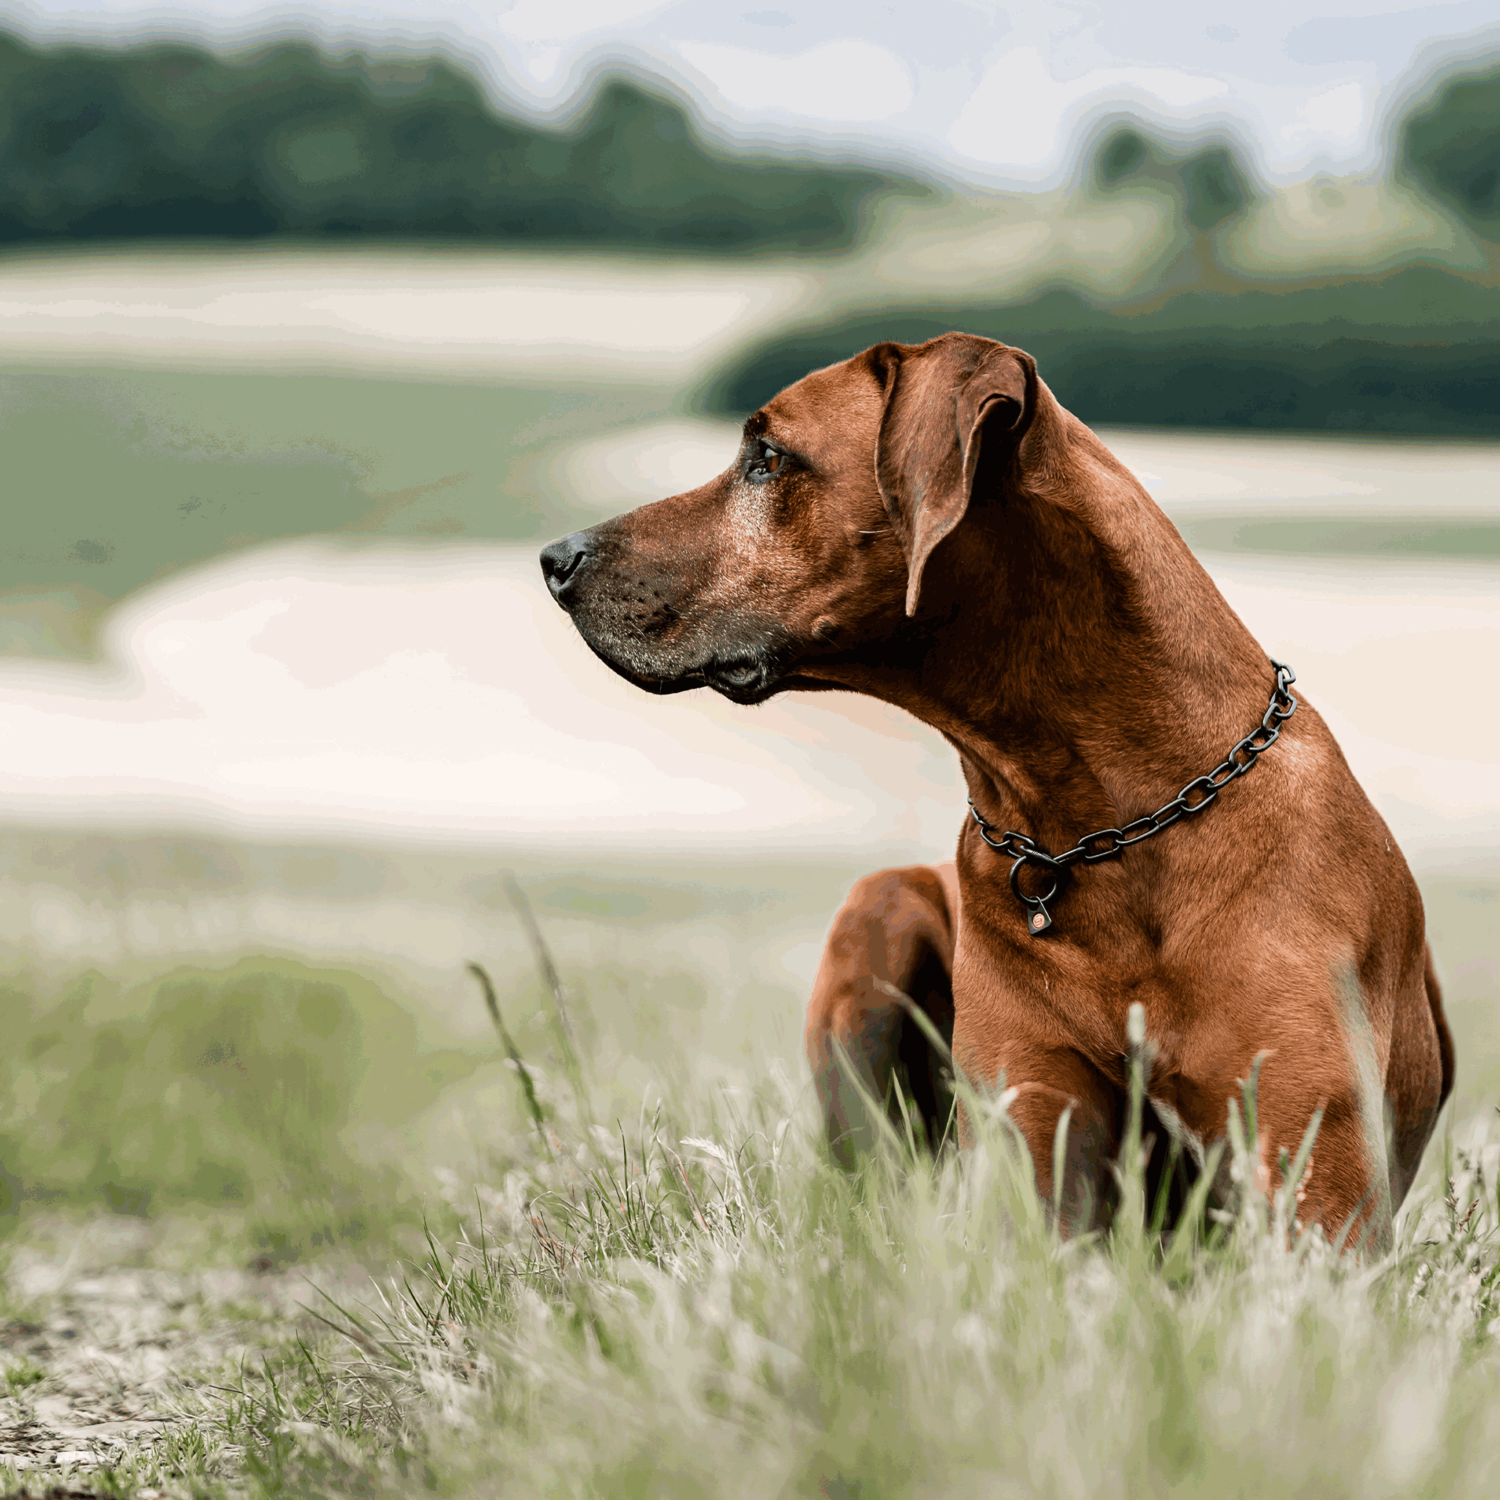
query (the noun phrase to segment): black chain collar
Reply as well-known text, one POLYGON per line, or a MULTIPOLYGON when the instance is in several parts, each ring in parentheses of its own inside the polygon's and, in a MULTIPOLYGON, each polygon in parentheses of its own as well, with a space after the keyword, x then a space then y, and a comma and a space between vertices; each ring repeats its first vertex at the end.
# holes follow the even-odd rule
POLYGON ((1014 859, 1009 876, 1011 890, 1028 914, 1028 932, 1034 936, 1047 932, 1054 924, 1047 905, 1057 899, 1070 876, 1070 867, 1080 862, 1090 864, 1116 857, 1125 849, 1159 833, 1186 816, 1199 813, 1217 799, 1220 790, 1231 781, 1251 771, 1260 755, 1278 740, 1281 723, 1293 716, 1298 701, 1287 689, 1296 679, 1291 667, 1271 661, 1277 675, 1268 707, 1259 727, 1238 742, 1221 763, 1210 772, 1193 779, 1165 806, 1120 828, 1106 828, 1083 836, 1073 848, 1054 856, 1026 835, 1010 830, 994 838, 995 827, 984 818, 969 797, 969 807, 984 841, 993 849, 1014 859), (1019 883, 1021 868, 1029 863, 1052 874, 1052 886, 1041 896, 1026 895, 1019 883))

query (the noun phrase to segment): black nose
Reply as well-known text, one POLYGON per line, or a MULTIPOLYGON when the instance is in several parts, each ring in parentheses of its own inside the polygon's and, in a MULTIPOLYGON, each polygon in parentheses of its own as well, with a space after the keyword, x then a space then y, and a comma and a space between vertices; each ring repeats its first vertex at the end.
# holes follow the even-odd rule
POLYGON ((586 537, 581 533, 575 533, 547 546, 540 554, 541 566, 549 589, 555 599, 561 604, 565 603, 569 587, 578 576, 589 555, 586 537))

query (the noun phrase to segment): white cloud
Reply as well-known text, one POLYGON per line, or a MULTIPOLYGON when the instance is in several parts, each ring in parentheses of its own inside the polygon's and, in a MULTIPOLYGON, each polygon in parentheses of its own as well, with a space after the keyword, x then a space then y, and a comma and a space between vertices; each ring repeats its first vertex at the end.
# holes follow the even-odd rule
POLYGON ((1358 80, 1335 85, 1314 95, 1303 104, 1296 117, 1279 131, 1279 137, 1286 151, 1305 160, 1320 152, 1341 159, 1358 153, 1368 137, 1373 101, 1372 92, 1358 80))
POLYGON ((736 109, 759 118, 778 112, 804 118, 843 123, 869 123, 886 120, 904 112, 914 100, 914 86, 909 68, 894 53, 869 41, 842 37, 788 57, 740 47, 687 41, 675 48, 679 56, 703 76, 736 109))
POLYGON ((524 65, 528 73, 539 83, 545 86, 554 84, 564 72, 567 59, 561 46, 543 46, 529 49, 524 65))
POLYGON ((495 28, 504 35, 526 43, 553 43, 625 26, 665 8, 669 0, 520 0, 495 18, 495 28))
POLYGON ((950 145, 972 160, 1008 168, 1027 175, 1040 175, 1055 166, 1065 150, 1073 128, 1088 105, 1109 100, 1132 104, 1155 114, 1187 115, 1229 95, 1229 84, 1222 79, 1165 68, 1097 68, 1065 83, 1054 79, 1036 47, 1020 47, 990 66, 969 98, 948 134, 950 145))

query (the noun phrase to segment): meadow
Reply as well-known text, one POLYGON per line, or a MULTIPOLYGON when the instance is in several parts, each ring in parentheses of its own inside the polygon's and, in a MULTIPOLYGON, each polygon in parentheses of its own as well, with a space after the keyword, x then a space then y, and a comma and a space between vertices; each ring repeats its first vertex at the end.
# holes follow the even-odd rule
POLYGON ((477 1494, 724 1495, 1477 1494, 1493 1490, 1500 1411, 1494 1320, 1500 1309, 1500 1156, 1490 923, 1500 884, 1471 876, 1425 882, 1460 1055, 1460 1086, 1385 1258, 1336 1257, 1321 1234, 1296 1232, 1294 1201, 1197 1210, 1175 1228, 1154 1223, 1131 1152, 1123 1163, 1128 1212, 1110 1235, 1059 1241, 994 1099, 970 1097, 980 1148, 931 1158, 895 1130, 852 1178, 830 1167, 797 1051, 800 989, 826 913, 853 869, 811 862, 518 864, 515 879, 560 978, 550 984, 504 877, 480 858, 266 850, 76 838, 66 870, 82 894, 112 874, 140 899, 186 874, 340 897, 349 910, 393 889, 473 914, 501 1028, 494 1029, 479 979, 456 963, 430 995, 418 988, 442 958, 359 957, 229 953, 168 965, 152 954, 81 976, 41 963, 8 990, 0 1149, 13 1191, 3 1252, 4 1493, 54 1482, 104 1495, 477 1494))
MULTIPOLYGON (((1500 1386, 1500 1018, 1495 1002, 1493 254, 1395 185, 1339 180, 1309 208, 1290 190, 1194 217, 1205 160, 1142 149, 1137 178, 1013 202, 896 194, 865 205, 859 174, 835 205, 839 248, 866 217, 881 228, 840 258, 810 251, 771 262, 305 245, 16 256, 6 267, 0 441, 17 507, 0 574, 0 1495, 1471 1495, 1494 1493, 1500 1386), (1002 1101, 972 1097, 979 1144, 931 1159, 896 1129, 852 1176, 831 1169, 800 1057, 801 1011, 828 916, 856 875, 881 862, 944 856, 962 807, 924 732, 845 706, 636 702, 580 652, 534 572, 536 543, 718 469, 744 406, 809 363, 953 322, 1057 340, 1058 368, 1128 370, 1131 399, 1154 388, 1111 341, 1141 310, 1058 290, 1088 269, 1152 297, 1190 262, 1210 277, 1177 325, 1162 324, 1177 359, 1257 277, 1242 321, 1321 328, 1331 306, 1365 342, 1404 347, 1435 305, 1451 341, 1482 323, 1456 406, 1424 364, 1426 344, 1352 416, 1324 398, 1343 366, 1302 394, 1314 438, 1245 431, 1289 424, 1286 408, 1242 414, 1208 398, 1265 384, 1255 340, 1217 387, 1161 356, 1160 379, 1200 406, 1119 410, 1111 435, 1269 647, 1289 653, 1417 865, 1457 1046, 1460 1080, 1396 1236, 1378 1260, 1297 1231, 1295 1203, 1243 1195, 1171 1227, 1141 1200, 1139 1152, 1121 1162, 1127 1211, 1111 1234, 1060 1242, 1004 1121, 1002 1101), (333 791, 266 771, 324 744, 292 710, 336 705, 317 730, 404 787, 459 777, 478 742, 542 745, 527 765, 463 782, 441 827, 394 826, 391 798, 328 830, 333 791), (194 727, 212 720, 239 779, 168 792, 194 727), (618 777, 612 803, 545 791, 542 760, 618 777), (667 805, 630 768, 682 730, 684 759, 659 772, 667 805), (280 644, 215 628, 284 607, 280 644), (334 724, 347 682, 368 680, 369 716, 334 724), (312 662, 308 692, 255 698, 312 662), (418 653, 410 679, 380 674, 387 657, 418 653), (266 792, 259 805, 214 803, 210 792, 266 792), (720 795, 714 816, 682 811, 689 796, 720 795)), ((648 182, 620 210, 625 242, 689 244, 648 182)), ((617 88, 578 141, 660 120, 617 88)), ((1228 1148, 1239 1185, 1254 1081, 1228 1148)))

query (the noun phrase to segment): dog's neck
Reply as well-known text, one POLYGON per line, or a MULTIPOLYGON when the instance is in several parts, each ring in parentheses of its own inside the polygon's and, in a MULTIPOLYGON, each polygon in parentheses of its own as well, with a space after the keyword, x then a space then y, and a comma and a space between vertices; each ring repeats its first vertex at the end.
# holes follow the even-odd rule
POLYGON ((1262 717, 1274 676, 1266 657, 1165 517, 1126 470, 1080 425, 1064 456, 1028 487, 1009 486, 1003 496, 977 497, 964 525, 965 545, 933 559, 930 599, 925 597, 906 663, 877 690, 938 729, 960 750, 973 799, 988 820, 1028 834, 1056 852, 1094 828, 1119 826, 1164 804, 1187 781, 1210 770, 1262 717), (975 654, 975 640, 1000 643, 992 653, 975 654))

